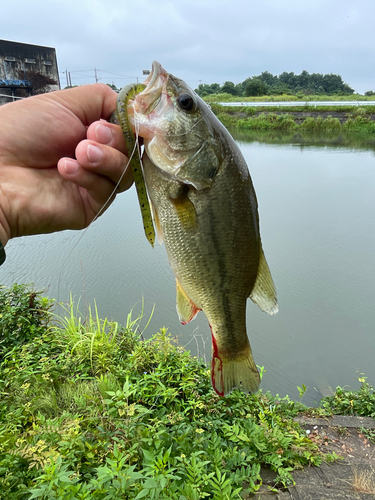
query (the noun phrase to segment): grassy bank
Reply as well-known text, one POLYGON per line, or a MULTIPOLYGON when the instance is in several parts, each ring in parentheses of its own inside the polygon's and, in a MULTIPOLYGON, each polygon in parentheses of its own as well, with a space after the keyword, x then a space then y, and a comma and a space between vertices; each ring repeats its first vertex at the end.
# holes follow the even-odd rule
POLYGON ((227 93, 222 93, 218 94, 214 94, 208 95, 203 98, 207 103, 224 102, 275 102, 300 101, 307 102, 330 101, 371 101, 375 100, 375 96, 365 96, 360 94, 342 95, 326 95, 322 94, 312 95, 306 95, 302 93, 299 93, 295 95, 289 94, 274 95, 242 97, 237 97, 227 93))
POLYGON ((372 118, 374 111, 373 107, 334 108, 330 109, 324 108, 320 108, 306 109, 306 107, 296 108, 288 108, 281 111, 276 108, 272 108, 228 107, 212 104, 211 107, 213 111, 222 123, 229 128, 236 128, 240 130, 249 130, 272 131, 278 130, 287 131, 328 132, 356 132, 370 134, 375 134, 375 122, 372 118), (298 114, 308 111, 309 116, 301 118, 298 114), (329 113, 336 115, 331 117, 329 113), (340 119, 336 116, 340 113, 340 119))
MULTIPOLYGON (((55 318, 50 301, 26 285, 15 285, 11 288, 0 287, 0 490, 6 499, 58 498, 63 500, 152 498, 184 500, 212 499, 217 500, 241 498, 240 493, 257 491, 261 483, 260 466, 268 467, 277 472, 277 485, 286 485, 293 481, 290 474, 293 469, 336 458, 322 455, 315 444, 292 419, 298 412, 308 410, 300 403, 259 391, 255 396, 235 391, 228 397, 220 398, 212 391, 207 367, 176 344, 171 334, 164 327, 147 341, 140 334, 141 318, 132 319, 130 313, 126 325, 99 318, 95 309, 82 314, 70 303, 63 318, 55 318)), ((375 397, 372 389, 363 379, 362 386, 366 392, 366 407, 360 394, 337 393, 320 408, 308 411, 326 415, 332 410, 359 410, 375 416, 375 397)))

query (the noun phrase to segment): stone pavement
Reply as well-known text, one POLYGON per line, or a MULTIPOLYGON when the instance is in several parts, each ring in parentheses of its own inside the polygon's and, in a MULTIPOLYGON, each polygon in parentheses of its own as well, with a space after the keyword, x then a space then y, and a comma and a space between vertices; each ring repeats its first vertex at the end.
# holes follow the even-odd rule
POLYGON ((332 463, 322 463, 320 467, 309 467, 302 470, 292 472, 295 484, 286 490, 275 493, 270 492, 267 485, 272 486, 276 474, 265 469, 261 472, 263 483, 261 490, 256 494, 249 497, 253 499, 278 500, 375 500, 375 445, 358 429, 362 428, 375 430, 375 420, 367 417, 341 416, 325 418, 311 418, 299 417, 295 420, 309 432, 309 437, 318 444, 321 450, 326 453, 334 452, 343 459, 332 463))

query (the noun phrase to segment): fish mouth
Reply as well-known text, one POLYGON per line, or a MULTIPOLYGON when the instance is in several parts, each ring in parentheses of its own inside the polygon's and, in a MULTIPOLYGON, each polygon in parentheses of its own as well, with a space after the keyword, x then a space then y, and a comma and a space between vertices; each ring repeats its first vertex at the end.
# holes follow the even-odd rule
POLYGON ((152 67, 151 72, 148 76, 144 82, 144 84, 148 86, 152 86, 154 85, 159 74, 162 73, 166 74, 166 72, 159 62, 157 61, 153 61, 152 63, 152 67))
POLYGON ((144 82, 146 89, 136 96, 134 103, 136 112, 146 115, 150 114, 155 109, 159 102, 164 88, 168 79, 169 75, 159 62, 153 60, 151 73, 144 82))

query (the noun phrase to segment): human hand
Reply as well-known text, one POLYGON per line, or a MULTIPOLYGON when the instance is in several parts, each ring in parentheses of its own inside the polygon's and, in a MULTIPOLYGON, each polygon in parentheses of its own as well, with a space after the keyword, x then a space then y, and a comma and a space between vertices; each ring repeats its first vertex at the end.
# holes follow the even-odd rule
MULTIPOLYGON (((117 94, 104 84, 93 84, 44 94, 1 106, 0 111, 1 132, 0 137, 0 239, 4 246, 9 239, 18 236, 52 232, 67 229, 80 229, 88 226, 110 197, 128 162, 127 153, 120 127, 106 122, 116 107, 117 94)), ((131 169, 126 172, 116 192, 127 190, 132 184, 131 169)))

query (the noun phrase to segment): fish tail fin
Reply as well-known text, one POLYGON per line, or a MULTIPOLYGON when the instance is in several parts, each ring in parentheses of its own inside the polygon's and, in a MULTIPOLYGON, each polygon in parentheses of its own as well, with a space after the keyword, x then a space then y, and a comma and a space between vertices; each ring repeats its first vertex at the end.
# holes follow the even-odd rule
POLYGON ((250 344, 241 352, 237 354, 235 358, 229 356, 218 348, 214 335, 212 335, 213 349, 211 369, 211 379, 212 385, 215 391, 220 397, 229 394, 234 388, 240 388, 244 391, 250 393, 254 393, 258 390, 260 383, 260 377, 252 355, 250 344))

